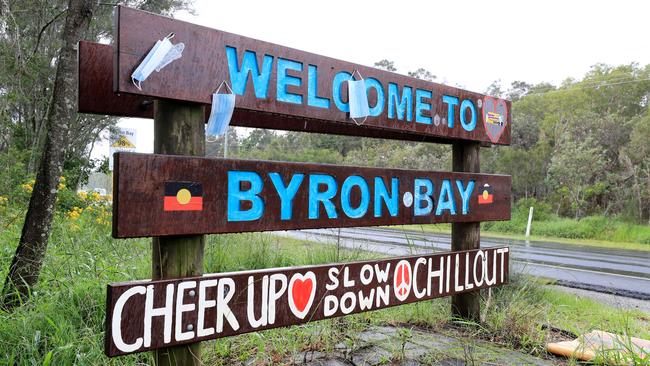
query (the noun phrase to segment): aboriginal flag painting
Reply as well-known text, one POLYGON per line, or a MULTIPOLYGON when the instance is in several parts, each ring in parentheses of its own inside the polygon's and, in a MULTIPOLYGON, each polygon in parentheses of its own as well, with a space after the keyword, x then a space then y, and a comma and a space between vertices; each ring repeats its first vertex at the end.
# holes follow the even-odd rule
POLYGON ((164 202, 163 211, 201 211, 203 207, 203 189, 201 183, 191 182, 165 182, 164 185, 165 191, 164 202))
POLYGON ((493 203, 493 191, 492 187, 488 184, 487 183, 479 187, 478 194, 478 203, 481 204, 489 204, 493 203))

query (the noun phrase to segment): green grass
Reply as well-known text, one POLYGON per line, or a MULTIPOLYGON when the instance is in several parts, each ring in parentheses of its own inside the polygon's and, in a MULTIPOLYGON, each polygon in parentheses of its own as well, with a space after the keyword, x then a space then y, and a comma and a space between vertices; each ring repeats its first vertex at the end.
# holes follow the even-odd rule
MULTIPOLYGON (((39 283, 33 290, 31 299, 12 313, 0 313, 0 364, 32 365, 37 364, 65 365, 70 364, 90 364, 134 365, 152 362, 151 355, 147 353, 107 359, 103 353, 103 347, 106 285, 111 282, 145 279, 150 276, 150 239, 115 240, 110 237, 110 229, 106 222, 98 222, 98 213, 85 211, 76 219, 57 214, 46 258, 39 283)), ((547 333, 542 326, 547 324, 577 332, 599 329, 649 338, 650 326, 648 316, 639 312, 618 310, 587 300, 578 300, 567 294, 542 287, 534 281, 518 277, 512 279, 512 284, 494 290, 490 305, 484 313, 485 321, 479 326, 473 326, 467 339, 475 337, 534 354, 543 354, 543 346, 547 333)), ((332 351, 338 342, 351 342, 356 334, 371 324, 408 324, 452 333, 449 298, 442 298, 388 309, 286 328, 263 331, 204 343, 203 359, 208 364, 236 364, 253 360, 261 365, 277 363, 305 350, 332 351)), ((359 251, 342 250, 338 255, 335 247, 261 234, 209 235, 205 255, 205 272, 215 272, 356 260, 378 255, 359 251)), ((20 220, 12 220, 5 210, 0 223, 0 275, 4 279, 21 230, 20 220)))

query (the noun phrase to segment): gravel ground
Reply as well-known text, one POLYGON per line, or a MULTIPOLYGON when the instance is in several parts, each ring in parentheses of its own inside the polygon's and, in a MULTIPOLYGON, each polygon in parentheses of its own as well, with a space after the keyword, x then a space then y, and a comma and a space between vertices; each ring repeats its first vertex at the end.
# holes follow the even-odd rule
POLYGON ((549 285, 548 287, 553 289, 562 291, 573 294, 580 297, 586 297, 594 300, 617 308, 630 310, 635 309, 650 314, 650 301, 618 296, 610 294, 579 289, 561 286, 557 286, 549 285))

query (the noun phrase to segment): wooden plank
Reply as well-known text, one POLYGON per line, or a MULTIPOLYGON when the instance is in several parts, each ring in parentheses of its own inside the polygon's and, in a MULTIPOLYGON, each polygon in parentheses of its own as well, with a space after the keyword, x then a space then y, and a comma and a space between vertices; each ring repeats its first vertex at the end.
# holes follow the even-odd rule
MULTIPOLYGON (((446 142, 457 140, 470 140, 506 145, 510 143, 511 105, 509 101, 495 99, 485 95, 314 54, 200 26, 126 7, 118 6, 116 13, 116 28, 114 90, 118 93, 127 93, 207 104, 211 102, 211 95, 222 81, 228 81, 237 94, 236 111, 265 113, 264 121, 249 122, 265 128, 295 130, 309 124, 311 132, 446 142), (157 40, 161 39, 171 33, 175 34, 174 43, 182 42, 186 45, 182 57, 174 61, 159 72, 154 72, 142 85, 142 90, 138 90, 131 81, 131 75, 157 40), (372 115, 363 126, 358 126, 347 117, 347 78, 355 70, 361 74, 369 85, 369 100, 372 115), (398 105, 404 101, 404 113, 398 113, 398 105)), ((232 118, 235 126, 239 120, 237 114, 232 118)))
MULTIPOLYGON (((154 104, 154 152, 162 154, 189 155, 201 156, 205 155, 204 120, 205 112, 203 106, 197 104, 164 100, 157 100, 154 104)), ((189 236, 168 236, 152 238, 152 279, 165 279, 198 276, 203 274, 203 264, 205 239, 203 235, 193 235, 189 236)), ((161 366, 186 365, 203 365, 201 358, 201 343, 158 349, 154 355, 156 365, 161 366)))
MULTIPOLYGON (((454 143, 452 153, 452 167, 454 172, 461 172, 480 173, 480 147, 478 143, 464 143, 454 143)), ((452 224, 451 250, 457 251, 462 250, 478 249, 480 246, 480 222, 457 222, 452 224)), ((452 314, 461 318, 479 322, 480 318, 480 291, 474 291, 452 296, 451 307, 452 314)))
POLYGON ((114 356, 240 334, 380 309, 504 284, 508 282, 509 248, 503 247, 457 252, 451 252, 368 261, 226 273, 193 278, 158 281, 141 281, 110 284, 107 290, 106 346, 105 351, 108 356, 114 356))
POLYGON ((112 46, 84 41, 80 41, 78 45, 78 87, 77 110, 81 113, 101 114, 125 117, 153 118, 153 102, 152 98, 139 95, 123 94, 117 94, 112 91, 113 73, 113 66, 112 59, 113 55, 112 46))
POLYGON ((354 167, 316 164, 222 159, 127 153, 116 153, 115 158, 113 236, 119 238, 153 236, 244 232, 333 227, 342 227, 510 220, 511 176, 354 167), (490 192, 489 200, 480 201, 486 184, 490 192))
MULTIPOLYGON (((78 112, 83 113, 153 119, 153 99, 149 97, 140 95, 123 93, 119 94, 113 92, 113 46, 85 41, 80 41, 79 46, 79 69, 78 112)), ((231 119, 231 126, 288 130, 291 131, 372 137, 423 142, 450 142, 435 136, 418 135, 396 130, 361 129, 351 124, 341 124, 334 129, 331 125, 312 120, 288 116, 284 116, 282 123, 276 123, 278 116, 246 109, 236 108, 231 119)), ((206 105, 206 122, 210 113, 210 106, 206 105)), ((491 144, 483 142, 487 147, 491 144)))

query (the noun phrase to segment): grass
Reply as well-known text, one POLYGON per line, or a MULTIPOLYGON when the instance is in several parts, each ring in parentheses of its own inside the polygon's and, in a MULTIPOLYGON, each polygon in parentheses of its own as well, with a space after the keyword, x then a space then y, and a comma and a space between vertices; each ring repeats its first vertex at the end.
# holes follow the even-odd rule
MULTIPOLYGON (((105 292, 107 283, 148 278, 150 274, 150 239, 115 240, 110 237, 109 221, 101 209, 85 210, 77 215, 57 214, 40 280, 27 303, 12 313, 0 313, 0 364, 34 365, 89 364, 136 365, 152 362, 150 353, 107 359, 103 353, 103 325, 105 314, 105 292)), ((544 355, 543 345, 549 334, 543 325, 548 324, 578 333, 598 329, 650 339, 650 320, 647 315, 636 311, 623 311, 546 288, 527 278, 512 278, 512 284, 494 290, 489 308, 483 301, 484 321, 481 325, 473 325, 459 334, 469 340, 482 339, 537 355, 544 355)), ((237 364, 253 361, 257 364, 272 364, 284 362, 306 351, 331 352, 340 342, 354 344, 355 335, 370 325, 404 325, 426 328, 458 335, 459 331, 450 318, 449 298, 438 299, 340 318, 248 334, 204 343, 203 359, 208 364, 237 364)), ((205 272, 216 272, 356 260, 377 255, 359 251, 341 250, 338 255, 335 247, 262 234, 209 235, 205 255, 205 272)), ((21 223, 5 210, 0 220, 0 276, 5 276, 20 233, 21 223)), ((399 358, 403 351, 398 347, 393 358, 399 358)), ((410 335, 405 332, 400 336, 406 339, 410 335)))

